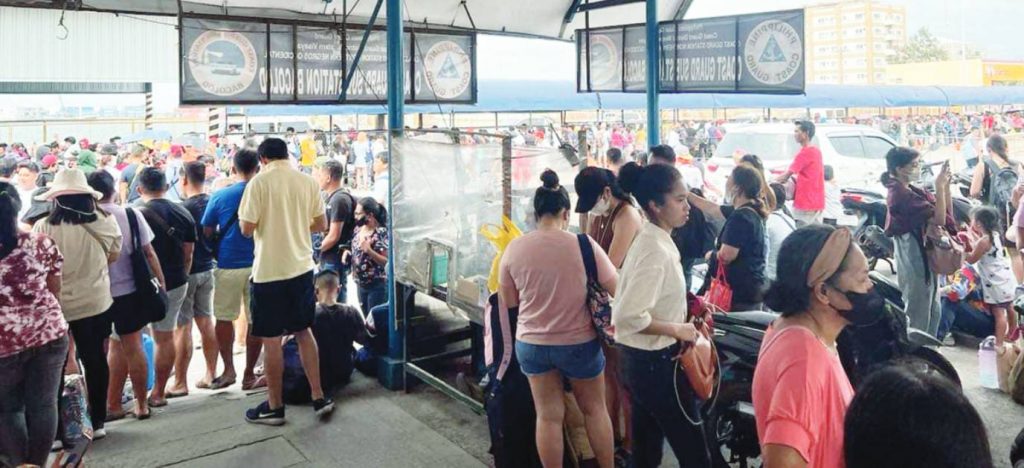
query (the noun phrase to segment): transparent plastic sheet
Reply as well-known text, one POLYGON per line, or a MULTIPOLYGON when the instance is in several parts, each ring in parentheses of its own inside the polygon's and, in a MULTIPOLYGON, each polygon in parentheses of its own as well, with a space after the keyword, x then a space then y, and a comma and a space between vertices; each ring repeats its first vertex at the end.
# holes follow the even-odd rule
POLYGON ((392 170, 392 192, 395 263, 396 278, 424 289, 444 286, 449 294, 449 303, 472 306, 466 312, 477 312, 482 309, 479 296, 472 293, 475 286, 486 288, 486 281, 496 251, 489 241, 480 234, 480 228, 487 223, 501 226, 504 196, 502 189, 502 146, 498 143, 462 146, 452 143, 450 138, 440 134, 429 134, 418 137, 393 139, 392 170), (438 254, 449 248, 452 256, 441 262, 438 254), (435 269, 448 269, 427 274, 431 262, 435 269), (451 299, 457 289, 461 302, 451 299))
POLYGON ((533 206, 533 197, 536 190, 541 184, 540 176, 547 169, 551 169, 557 173, 561 184, 568 190, 572 204, 572 209, 570 213, 570 230, 579 232, 579 216, 574 213, 577 197, 573 185, 574 179, 580 168, 573 167, 560 149, 547 147, 517 146, 512 148, 512 219, 519 228, 525 233, 535 229, 536 223, 533 206))

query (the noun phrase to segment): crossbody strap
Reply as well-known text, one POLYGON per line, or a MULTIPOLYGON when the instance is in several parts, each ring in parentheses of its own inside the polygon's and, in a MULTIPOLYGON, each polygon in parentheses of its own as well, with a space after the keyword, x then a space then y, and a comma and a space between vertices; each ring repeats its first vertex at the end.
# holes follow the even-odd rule
POLYGON ((132 239, 133 251, 137 252, 141 250, 140 230, 138 224, 137 215, 132 208, 127 208, 126 211, 130 230, 130 234, 132 239))
POLYGON ((151 217, 159 229, 165 233, 179 248, 183 246, 183 242, 175 236, 176 230, 168 225, 167 221, 154 211, 146 207, 139 208, 144 214, 148 212, 152 215, 151 217))
POLYGON ((588 281, 598 282, 598 276, 594 252, 588 234, 578 234, 577 236, 588 281))

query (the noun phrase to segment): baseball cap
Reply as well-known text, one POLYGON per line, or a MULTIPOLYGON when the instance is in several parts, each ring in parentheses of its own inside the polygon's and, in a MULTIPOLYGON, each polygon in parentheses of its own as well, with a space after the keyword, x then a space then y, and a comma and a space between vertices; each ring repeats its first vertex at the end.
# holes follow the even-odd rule
POLYGON ((87 148, 90 146, 90 142, 88 139, 84 138, 81 138, 83 139, 79 140, 79 146, 82 148, 87 148))
POLYGON ((111 144, 106 144, 101 147, 99 153, 102 155, 116 155, 118 151, 117 145, 111 144))
POLYGON ((575 212, 580 213, 586 213, 593 209, 597 202, 605 187, 609 186, 614 178, 613 173, 609 170, 597 167, 587 167, 580 171, 574 179, 574 185, 578 198, 575 212))
POLYGON ((44 156, 41 161, 42 165, 47 168, 53 166, 58 163, 58 158, 53 154, 51 153, 44 156))

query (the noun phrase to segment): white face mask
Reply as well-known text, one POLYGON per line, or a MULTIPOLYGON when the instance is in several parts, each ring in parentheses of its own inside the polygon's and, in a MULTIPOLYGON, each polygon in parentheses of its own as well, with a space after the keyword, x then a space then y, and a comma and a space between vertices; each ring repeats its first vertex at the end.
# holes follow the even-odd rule
POLYGON ((607 215, 610 210, 611 206, 611 202, 604 197, 599 197, 596 204, 594 206, 590 211, 590 214, 596 216, 602 216, 607 215))

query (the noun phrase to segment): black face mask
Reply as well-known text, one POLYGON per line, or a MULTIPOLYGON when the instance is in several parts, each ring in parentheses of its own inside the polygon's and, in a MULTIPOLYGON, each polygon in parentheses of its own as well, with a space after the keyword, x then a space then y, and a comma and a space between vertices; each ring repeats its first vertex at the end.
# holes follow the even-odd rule
POLYGON ((847 299, 851 304, 851 308, 847 310, 836 309, 843 318, 849 321, 851 325, 861 327, 871 325, 881 319, 885 312, 885 300, 878 292, 875 288, 871 288, 867 293, 860 293, 845 291, 840 291, 847 299))
POLYGON ((366 225, 367 224, 367 220, 365 216, 357 218, 356 218, 355 222, 355 226, 358 227, 362 227, 366 225))

